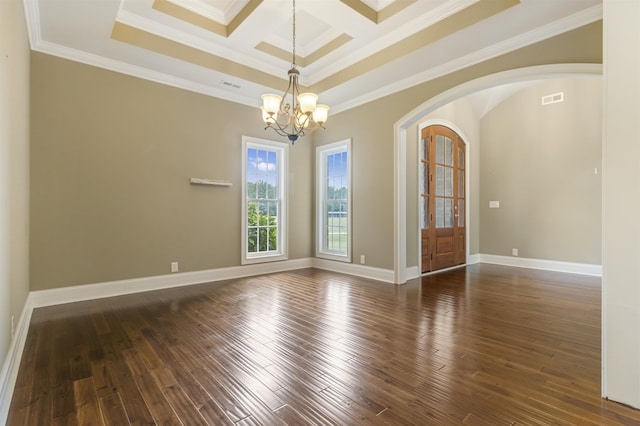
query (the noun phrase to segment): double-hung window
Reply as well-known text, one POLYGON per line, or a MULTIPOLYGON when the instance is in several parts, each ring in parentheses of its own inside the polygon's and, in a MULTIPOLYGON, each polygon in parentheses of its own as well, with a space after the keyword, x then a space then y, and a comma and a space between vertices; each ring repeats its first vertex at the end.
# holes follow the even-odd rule
POLYGON ((288 144, 248 137, 243 137, 243 215, 242 264, 281 260, 287 259, 287 250, 286 215, 287 211, 286 192, 287 158, 288 144))
POLYGON ((317 199, 317 244, 316 255, 319 257, 348 262, 351 262, 351 140, 346 140, 318 147, 316 151, 317 171, 316 187, 317 199))

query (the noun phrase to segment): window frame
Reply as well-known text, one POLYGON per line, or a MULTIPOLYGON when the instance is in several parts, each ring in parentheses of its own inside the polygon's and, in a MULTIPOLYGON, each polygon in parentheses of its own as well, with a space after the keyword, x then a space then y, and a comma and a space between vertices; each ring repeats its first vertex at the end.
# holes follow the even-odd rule
POLYGON ((288 260, 288 199, 287 176, 289 171, 288 156, 289 145, 286 143, 252 137, 242 136, 242 212, 241 265, 249 264, 288 260), (248 253, 248 209, 249 203, 247 187, 248 172, 247 167, 249 149, 254 149, 272 151, 276 152, 276 160, 278 172, 277 181, 278 189, 277 193, 279 205, 277 220, 277 250, 266 252, 248 253))
POLYGON ((352 262, 352 158, 351 139, 347 139, 325 145, 316 147, 316 257, 343 262, 352 262), (347 152, 347 237, 346 252, 342 253, 330 250, 326 247, 325 231, 327 226, 326 221, 326 202, 327 156, 342 152, 347 152))

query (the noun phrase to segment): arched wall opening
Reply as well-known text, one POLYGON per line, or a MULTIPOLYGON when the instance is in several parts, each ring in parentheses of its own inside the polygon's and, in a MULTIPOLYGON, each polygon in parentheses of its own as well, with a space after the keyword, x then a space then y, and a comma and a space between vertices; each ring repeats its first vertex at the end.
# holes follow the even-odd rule
MULTIPOLYGON (((407 132, 428 114, 449 103, 478 91, 505 84, 554 78, 565 78, 598 77, 602 75, 602 64, 555 64, 550 65, 522 68, 502 72, 476 79, 450 89, 428 100, 401 118, 394 126, 394 283, 403 284, 415 274, 407 269, 407 177, 405 164, 407 160, 407 132)), ((467 138, 467 160, 477 154, 474 150, 473 142, 467 138)), ((472 212, 468 212, 467 221, 472 212)), ((470 255, 467 251, 467 263, 470 255)), ((469 198, 469 205, 474 201, 469 198)), ((469 160, 467 164, 473 163, 469 160)))

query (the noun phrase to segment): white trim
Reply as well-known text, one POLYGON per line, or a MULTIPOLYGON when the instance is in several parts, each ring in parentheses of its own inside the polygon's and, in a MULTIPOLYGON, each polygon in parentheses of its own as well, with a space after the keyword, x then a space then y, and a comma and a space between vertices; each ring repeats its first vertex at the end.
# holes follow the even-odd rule
POLYGON ((471 265, 475 264, 480 263, 480 254, 476 253, 474 254, 472 254, 468 255, 467 261, 467 265, 471 265))
POLYGON ((332 106, 332 113, 336 114, 362 105, 400 91, 460 70, 467 67, 492 59, 499 56, 550 38, 602 19, 602 5, 597 5, 592 7, 512 38, 461 57, 425 71, 370 92, 337 105, 332 106))
POLYGON ((242 136, 242 193, 241 248, 241 265, 268 262, 288 260, 288 181, 287 177, 289 173, 289 144, 281 142, 246 136, 242 136), (264 150, 276 153, 277 183, 279 206, 277 221, 277 250, 266 252, 249 253, 247 246, 247 211, 248 207, 247 182, 247 164, 248 158, 247 153, 249 149, 264 150))
POLYGON ((312 266, 316 268, 370 279, 394 284, 394 274, 392 270, 348 263, 332 261, 324 259, 314 258, 312 264, 312 266))
POLYGON ((527 268, 578 274, 602 277, 602 265, 577 263, 551 260, 526 258, 505 256, 485 254, 478 254, 479 263, 484 263, 500 265, 523 268, 527 268))
POLYGON ((412 279, 419 278, 421 275, 420 268, 417 266, 413 266, 411 267, 407 267, 406 270, 405 274, 407 281, 412 279))
POLYGON ((14 337, 10 344, 9 349, 0 373, 0 424, 6 423, 22 356, 27 336, 33 308, 31 295, 29 295, 25 303, 16 328, 14 337))
POLYGON ((315 184, 316 188, 316 257, 331 260, 345 262, 351 262, 352 258, 352 158, 351 139, 349 138, 344 140, 316 147, 316 180, 315 184), (325 242, 323 237, 326 226, 325 219, 326 198, 325 189, 326 175, 327 171, 324 165, 329 155, 344 152, 345 150, 347 154, 347 249, 345 254, 333 253, 329 251, 325 251, 325 242))
MULTIPOLYGON (((603 7, 599 4, 512 38, 448 62, 430 70, 396 82, 345 102, 331 106, 334 115, 391 94, 490 59, 544 40, 602 19, 603 7)), ((37 0, 24 0, 25 16, 32 50, 121 73, 190 91, 253 107, 259 107, 259 100, 215 88, 210 86, 109 58, 43 40, 39 12, 39 4, 37 0)), ((129 20, 121 4, 117 20, 129 20)), ((232 57, 247 59, 239 52, 232 57)), ((188 40, 182 40, 191 45, 196 45, 188 40)), ((275 75, 272 69, 265 71, 275 75)), ((176 31, 173 38, 180 34, 176 31)))
POLYGON ((213 269, 197 271, 122 280, 36 291, 31 292, 33 308, 123 295, 184 286, 259 275, 311 267, 313 266, 310 258, 292 260, 213 269))
MULTIPOLYGON (((452 88, 435 96, 402 117, 394 125, 394 282, 400 284, 406 282, 406 175, 406 152, 407 130, 413 125, 419 122, 423 117, 441 107, 459 98, 480 90, 503 84, 515 82, 549 78, 568 77, 572 78, 602 76, 602 64, 551 64, 510 70, 486 76, 473 80, 452 88)), ((466 201, 471 205, 471 198, 466 201)), ((470 221, 469 214, 466 219, 470 221)), ((468 155, 467 160, 471 163, 468 155)))

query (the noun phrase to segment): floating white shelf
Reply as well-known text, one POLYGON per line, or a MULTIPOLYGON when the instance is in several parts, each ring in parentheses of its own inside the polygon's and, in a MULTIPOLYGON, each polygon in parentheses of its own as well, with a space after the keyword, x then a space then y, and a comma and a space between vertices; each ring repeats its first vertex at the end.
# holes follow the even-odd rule
POLYGON ((224 180, 205 179, 203 178, 191 178, 190 181, 191 184, 200 185, 221 186, 232 186, 232 183, 228 181, 224 180))

